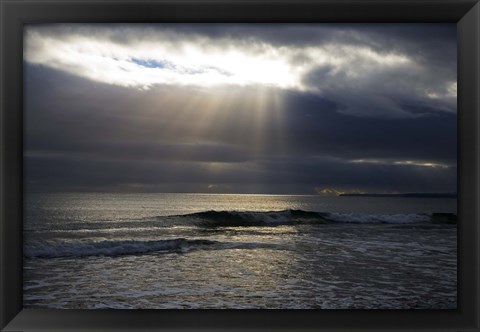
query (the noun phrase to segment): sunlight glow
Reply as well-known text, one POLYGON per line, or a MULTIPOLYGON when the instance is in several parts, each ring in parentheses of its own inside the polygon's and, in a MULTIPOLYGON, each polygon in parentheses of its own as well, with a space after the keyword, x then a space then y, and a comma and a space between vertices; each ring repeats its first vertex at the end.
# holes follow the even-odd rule
POLYGON ((353 188, 347 189, 343 188, 343 189, 336 188, 322 187, 315 187, 314 189, 316 193, 316 194, 320 195, 329 196, 339 196, 339 195, 348 193, 349 194, 364 194, 367 192, 357 189, 351 189, 353 188))
POLYGON ((183 42, 173 48, 160 42, 134 47, 118 45, 108 41, 97 40, 86 37, 77 37, 70 39, 58 39, 40 36, 37 32, 32 32, 27 35, 27 49, 25 53, 26 60, 32 63, 41 64, 62 70, 100 82, 128 87, 136 87, 147 88, 155 84, 210 86, 222 84, 233 84, 240 85, 259 84, 276 86, 282 88, 293 87, 299 84, 299 76, 292 69, 286 60, 274 50, 257 54, 247 52, 239 49, 224 50, 215 47, 205 51, 199 44, 183 42))
POLYGON ((458 97, 457 96, 457 82, 447 82, 443 91, 433 91, 430 89, 428 89, 424 92, 427 97, 433 99, 454 98, 458 97))
POLYGON ((421 161, 405 160, 391 160, 371 159, 357 159, 349 161, 352 163, 367 164, 369 164, 390 165, 413 166, 425 167, 434 168, 449 168, 450 166, 445 164, 421 161))
POLYGON ((123 42, 116 42, 107 38, 77 34, 52 34, 39 29, 27 29, 26 33, 24 57, 27 62, 46 66, 103 83, 142 89, 148 89, 157 84, 182 85, 209 87, 228 84, 241 86, 262 85, 284 89, 307 90, 321 90, 321 86, 306 86, 303 78, 311 70, 325 66, 332 69, 333 73, 344 72, 351 77, 357 77, 369 72, 369 68, 381 66, 403 66, 413 63, 406 55, 380 52, 366 47, 355 47, 347 45, 323 45, 316 47, 279 46, 253 40, 247 45, 229 39, 181 38, 173 39, 163 38, 159 35, 158 39, 123 42))

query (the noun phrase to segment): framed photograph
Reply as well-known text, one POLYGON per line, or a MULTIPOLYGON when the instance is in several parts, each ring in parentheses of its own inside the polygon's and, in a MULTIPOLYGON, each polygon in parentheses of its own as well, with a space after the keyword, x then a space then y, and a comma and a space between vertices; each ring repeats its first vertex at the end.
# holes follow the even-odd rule
POLYGON ((1 245, 1 331, 59 330, 234 330, 405 331, 418 330, 479 331, 479 120, 480 4, 476 1, 329 1, 307 2, 263 1, 243 2, 203 1, 25 1, 1 1, 2 32, 1 245))

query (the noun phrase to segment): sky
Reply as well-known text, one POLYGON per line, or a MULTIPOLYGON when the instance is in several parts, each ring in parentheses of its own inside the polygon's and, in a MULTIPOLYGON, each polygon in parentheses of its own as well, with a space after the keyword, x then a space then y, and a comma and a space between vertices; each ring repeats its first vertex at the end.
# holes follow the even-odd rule
POLYGON ((457 115, 456 24, 43 24, 26 26, 24 33, 24 153, 26 190, 36 192, 172 192, 306 194, 332 195, 347 193, 456 192, 457 115))

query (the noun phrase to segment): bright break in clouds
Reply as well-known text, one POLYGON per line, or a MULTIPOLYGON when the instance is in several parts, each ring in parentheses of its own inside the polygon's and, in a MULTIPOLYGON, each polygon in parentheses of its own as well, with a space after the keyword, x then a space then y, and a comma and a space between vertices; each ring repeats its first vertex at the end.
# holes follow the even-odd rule
POLYGON ((24 43, 27 182, 33 190, 117 190, 211 192, 317 193, 351 191, 367 192, 436 191, 456 191, 456 25, 441 24, 65 24, 26 26, 24 43))

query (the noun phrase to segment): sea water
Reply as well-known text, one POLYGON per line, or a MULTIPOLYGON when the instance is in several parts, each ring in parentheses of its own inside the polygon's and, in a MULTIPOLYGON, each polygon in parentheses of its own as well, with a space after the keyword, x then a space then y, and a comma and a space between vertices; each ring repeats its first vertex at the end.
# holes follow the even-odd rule
POLYGON ((31 193, 24 197, 24 308, 77 308, 88 309, 111 308, 144 309, 185 308, 360 309, 455 309, 457 305, 457 226, 455 198, 343 197, 271 195, 155 194, 121 194, 91 193, 49 194, 31 193))

